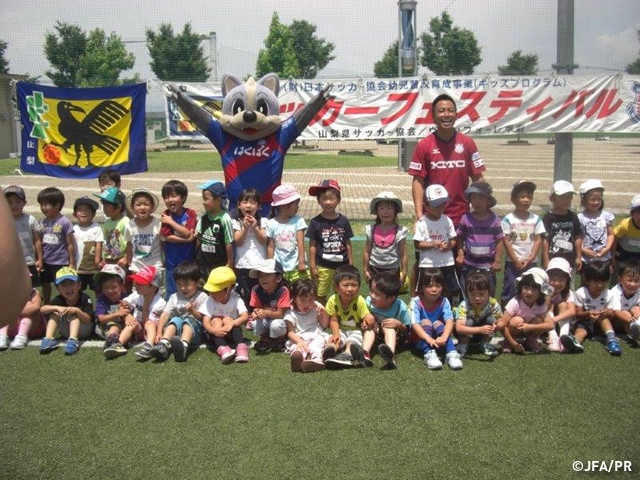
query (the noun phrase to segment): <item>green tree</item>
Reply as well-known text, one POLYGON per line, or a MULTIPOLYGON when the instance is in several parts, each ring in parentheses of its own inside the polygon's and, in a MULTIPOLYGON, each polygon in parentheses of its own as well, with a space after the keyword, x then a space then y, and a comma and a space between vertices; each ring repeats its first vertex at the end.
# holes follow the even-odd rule
POLYGON ((533 54, 527 55, 522 55, 522 50, 517 50, 510 54, 507 60, 507 65, 497 67, 500 75, 536 75, 538 67, 538 55, 533 54))
POLYGON ((264 42, 265 48, 259 51, 256 66, 256 76, 259 78, 268 73, 273 72, 284 78, 291 77, 300 78, 302 73, 294 47, 293 39, 289 28, 284 24, 279 21, 278 13, 274 12, 270 26, 268 35, 264 42))
POLYGON ((0 40, 0 73, 7 74, 9 73, 9 62, 5 57, 5 53, 6 49, 8 46, 7 42, 3 40, 0 40))
POLYGON ((295 55, 296 55, 302 78, 308 79, 312 79, 316 77, 319 71, 323 69, 328 63, 335 59, 335 55, 332 55, 335 47, 333 43, 328 42, 323 38, 318 38, 315 34, 316 30, 316 26, 304 20, 294 20, 289 27, 289 30, 295 55))
POLYGON ((57 21, 55 27, 56 33, 47 33, 45 37, 44 54, 53 68, 45 73, 57 87, 82 87, 114 85, 123 82, 118 78, 122 72, 133 68, 135 61, 135 56, 127 51, 120 37, 112 32, 108 37, 102 29, 94 29, 87 34, 77 25, 73 25, 57 21))
POLYGON ((388 48, 381 59, 374 64, 374 75, 379 78, 398 77, 399 47, 399 43, 396 39, 388 48))
POLYGON ((205 37, 192 32, 190 22, 184 25, 181 35, 175 35, 172 26, 168 24, 161 24, 157 33, 150 29, 146 30, 147 47, 151 58, 150 67, 158 79, 168 81, 205 82, 208 78, 210 70, 202 46, 202 41, 205 37))
POLYGON ((471 31, 453 26, 453 20, 445 10, 440 17, 432 17, 429 23, 429 33, 425 32, 421 35, 422 51, 420 58, 421 65, 425 66, 437 75, 472 75, 475 67, 481 63, 481 49, 478 45, 475 36, 471 31))
MULTIPOLYGON (((627 65, 626 70, 627 73, 631 74, 636 75, 640 74, 640 57, 633 62, 627 65)), ((640 42, 640 29, 637 30, 638 39, 640 42)))
POLYGON ((83 87, 90 86, 103 86, 116 85, 121 72, 132 69, 135 63, 135 58, 133 54, 127 51, 119 36, 112 32, 108 37, 102 29, 94 29, 88 36, 85 53, 80 59, 80 68, 78 73, 79 79, 79 86, 83 87))

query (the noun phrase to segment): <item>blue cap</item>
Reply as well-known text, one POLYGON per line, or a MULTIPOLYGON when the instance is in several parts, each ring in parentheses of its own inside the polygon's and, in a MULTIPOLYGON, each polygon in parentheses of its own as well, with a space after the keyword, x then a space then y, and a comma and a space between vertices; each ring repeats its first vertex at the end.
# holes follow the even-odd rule
POLYGON ((197 186, 196 188, 209 191, 215 196, 225 199, 227 198, 227 194, 225 186, 223 182, 216 180, 212 180, 197 186))

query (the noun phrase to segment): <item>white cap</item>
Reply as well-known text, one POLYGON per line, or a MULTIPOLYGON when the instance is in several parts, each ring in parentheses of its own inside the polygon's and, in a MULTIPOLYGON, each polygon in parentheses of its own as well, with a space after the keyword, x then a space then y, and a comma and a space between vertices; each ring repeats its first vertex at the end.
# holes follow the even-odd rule
POLYGON ((636 195, 632 198, 630 206, 630 211, 632 212, 637 209, 640 208, 640 194, 639 194, 637 195, 636 195))
POLYGON ((600 189, 604 190, 604 187, 601 181, 596 179, 589 179, 580 185, 579 190, 579 192, 580 196, 584 196, 588 191, 596 189, 600 189))
POLYGON ((550 270, 557 269, 563 271, 571 277, 572 270, 570 265, 568 261, 561 257, 553 257, 549 262, 546 271, 549 272, 550 270))
POLYGON ((571 193, 575 194, 577 193, 574 189, 573 185, 569 182, 565 180, 558 180, 552 185, 551 192, 550 190, 551 195, 563 195, 567 193, 571 193))
POLYGON ((516 278, 516 285, 519 285, 523 278, 527 276, 532 276, 534 282, 540 286, 541 292, 545 295, 549 295, 553 293, 553 288, 549 284, 549 279, 547 273, 541 268, 537 267, 533 267, 524 272, 520 277, 516 278))
POLYGON ((437 184, 429 185, 425 191, 425 197, 426 201, 430 206, 434 207, 438 207, 451 200, 450 199, 449 194, 444 186, 437 184))

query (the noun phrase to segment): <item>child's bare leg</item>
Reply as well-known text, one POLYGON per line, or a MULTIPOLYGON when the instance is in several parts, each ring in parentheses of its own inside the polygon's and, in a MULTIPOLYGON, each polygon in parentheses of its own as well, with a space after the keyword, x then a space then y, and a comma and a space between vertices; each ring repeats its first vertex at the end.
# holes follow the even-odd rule
POLYGON ((145 341, 149 343, 150 345, 154 345, 155 344, 155 340, 157 328, 157 324, 155 322, 148 320, 150 321, 145 322, 144 328, 145 332, 145 341))
POLYGON ((136 323, 136 325, 130 326, 125 326, 122 330, 119 336, 119 343, 125 345, 129 343, 135 334, 140 329, 139 324, 136 323))
POLYGON ((574 337, 582 344, 586 338, 588 334, 587 330, 583 328, 579 327, 575 329, 574 337))
POLYGON ((79 335, 81 320, 77 317, 69 317, 69 338, 78 340, 78 335, 79 335))
MULTIPOLYGON (((190 344, 194 336, 194 332, 190 326, 188 324, 184 323, 182 327, 181 340, 187 344, 188 345, 190 344)), ((173 324, 169 326, 173 327, 173 324)), ((175 331, 175 326, 174 329, 175 331)))
POLYGON ((47 322, 45 334, 45 338, 53 338, 54 335, 60 321, 60 315, 57 313, 53 313, 49 316, 49 320, 47 322))
POLYGON ((169 339, 176 335, 177 331, 176 327, 174 324, 170 324, 165 327, 162 337, 164 339, 169 339))
POLYGON ((370 352, 373 345, 375 341, 376 333, 372 330, 364 330, 363 333, 363 342, 362 347, 364 351, 369 352, 370 352))
POLYGON ((397 335, 395 328, 383 328, 384 341, 386 345, 390 348, 392 352, 396 353, 397 335))
POLYGON ((48 304, 50 303, 52 290, 51 283, 45 283, 47 282, 43 283, 42 284, 43 304, 48 304))

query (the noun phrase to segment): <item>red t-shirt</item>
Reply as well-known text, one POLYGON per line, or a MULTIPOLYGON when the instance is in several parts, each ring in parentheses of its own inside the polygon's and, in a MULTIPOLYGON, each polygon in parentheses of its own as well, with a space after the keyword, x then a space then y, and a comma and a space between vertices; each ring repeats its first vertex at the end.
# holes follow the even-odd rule
POLYGON ((469 211, 469 206, 464 193, 469 184, 469 178, 486 170, 482 157, 474 141, 466 135, 456 131, 453 137, 447 141, 441 139, 433 132, 419 142, 414 152, 408 171, 410 175, 425 178, 425 187, 431 184, 440 184, 446 188, 451 198, 445 209, 445 213, 457 227, 463 215, 469 211))

